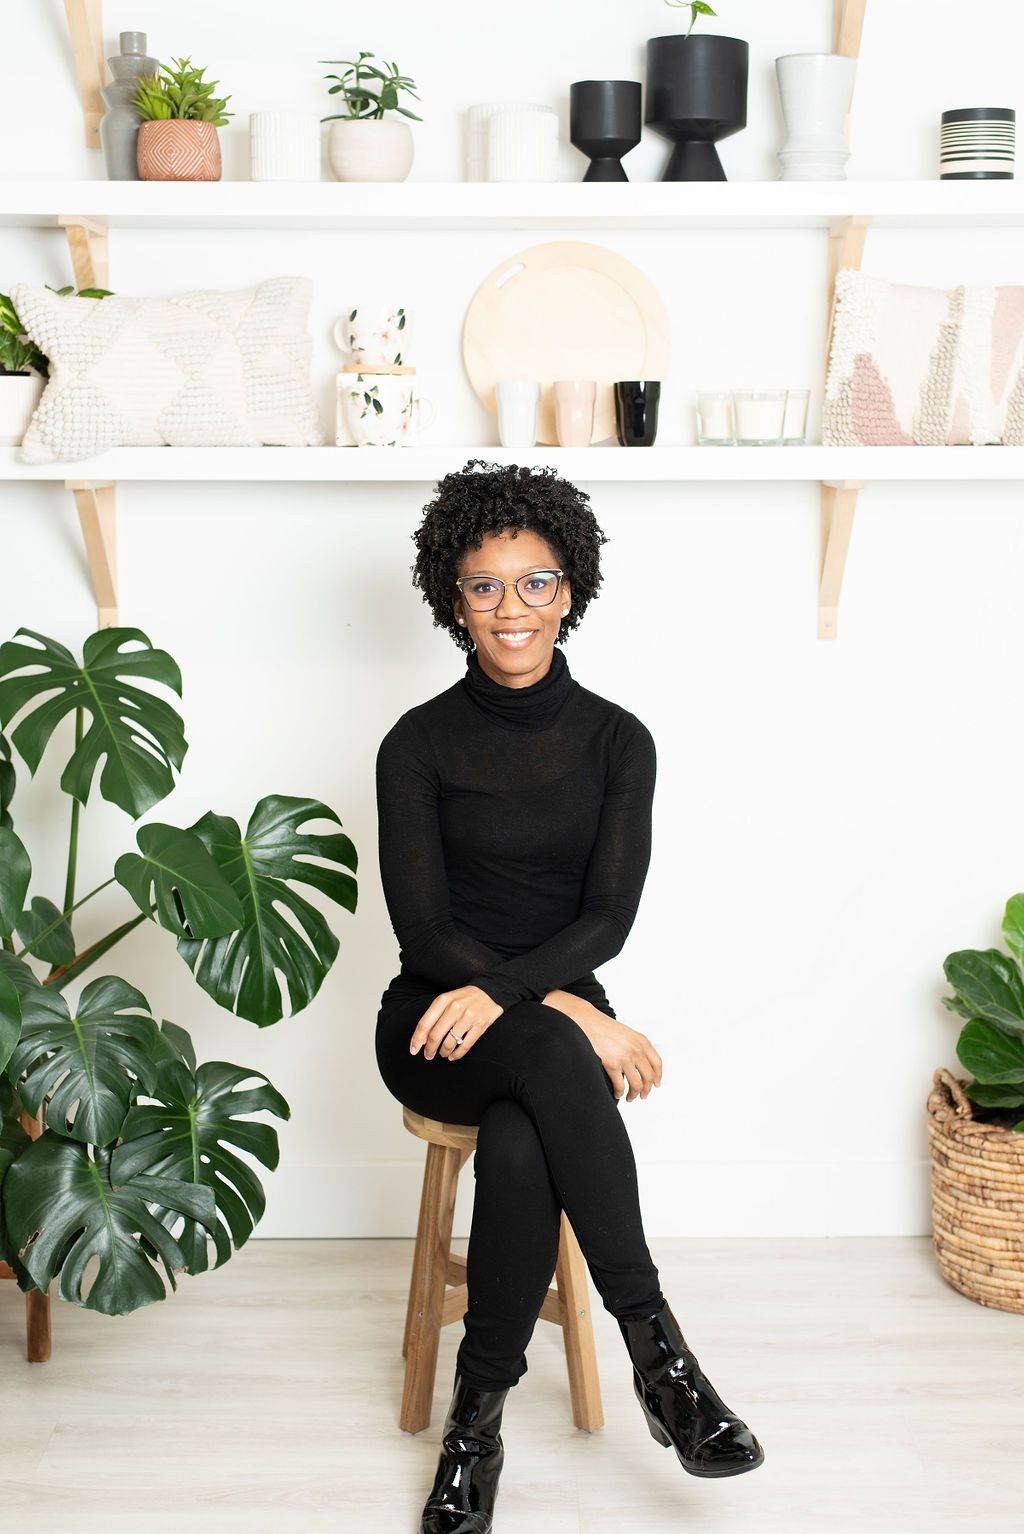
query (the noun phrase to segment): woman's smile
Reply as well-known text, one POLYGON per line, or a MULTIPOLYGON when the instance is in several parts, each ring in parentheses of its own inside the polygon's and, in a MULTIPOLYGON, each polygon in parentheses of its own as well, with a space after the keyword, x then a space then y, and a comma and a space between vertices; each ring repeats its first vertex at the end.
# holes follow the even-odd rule
POLYGON ((501 644, 511 649, 521 649, 525 648, 538 631, 536 629, 524 630, 511 629, 502 631, 496 631, 495 636, 501 644))

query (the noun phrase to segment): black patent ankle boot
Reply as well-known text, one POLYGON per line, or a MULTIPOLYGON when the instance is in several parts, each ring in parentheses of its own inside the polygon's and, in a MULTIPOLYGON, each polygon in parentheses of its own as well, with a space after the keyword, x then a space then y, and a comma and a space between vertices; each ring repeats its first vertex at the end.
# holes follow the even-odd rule
POLYGON ((502 1411, 508 1389, 481 1391, 466 1384, 457 1369, 453 1396, 442 1431, 442 1446, 433 1486, 424 1508, 419 1534, 489 1534, 504 1452, 500 1431, 502 1411))
POLYGON ((731 1412, 705 1376, 693 1352, 688 1347, 669 1305, 644 1319, 617 1319, 634 1366, 634 1390, 647 1418, 650 1433, 661 1445, 672 1446, 685 1470, 699 1477, 733 1476, 757 1467, 764 1461, 764 1450, 746 1424, 731 1412))

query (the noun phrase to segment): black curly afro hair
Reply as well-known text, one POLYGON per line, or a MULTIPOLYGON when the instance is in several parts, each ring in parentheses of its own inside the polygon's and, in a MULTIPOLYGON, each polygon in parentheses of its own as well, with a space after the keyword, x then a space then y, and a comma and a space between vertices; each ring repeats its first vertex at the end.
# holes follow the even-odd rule
POLYGON ((439 480, 436 497, 425 507, 422 523, 412 536, 418 550, 412 580, 432 610, 434 626, 444 628, 459 647, 469 652, 474 646, 468 631, 457 624, 453 608, 454 585, 463 556, 470 547, 480 548, 483 536, 510 528, 529 530, 546 539, 571 585, 572 606, 560 626, 556 642, 560 643, 580 622, 591 600, 598 596, 602 580, 599 565, 599 548, 608 541, 597 523, 587 495, 548 467, 535 468, 492 464, 472 458, 461 471, 449 473, 439 480))

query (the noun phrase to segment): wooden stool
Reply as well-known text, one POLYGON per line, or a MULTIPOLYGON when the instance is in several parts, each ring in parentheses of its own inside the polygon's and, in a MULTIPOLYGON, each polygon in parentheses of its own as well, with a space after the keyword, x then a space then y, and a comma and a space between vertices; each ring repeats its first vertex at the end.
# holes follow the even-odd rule
MULTIPOLYGON (((51 1322, 49 1293, 38 1290, 30 1290, 25 1293, 26 1311, 26 1357, 29 1362, 44 1362, 49 1360, 51 1355, 51 1322)), ((21 1113, 21 1123, 31 1138, 36 1139, 42 1132, 42 1125, 25 1112, 21 1113)), ((0 1261, 0 1279, 15 1279, 14 1273, 7 1263, 0 1261)))
MULTIPOLYGON (((428 1143, 402 1351, 406 1366, 399 1423, 403 1430, 414 1434, 429 1426, 441 1327, 463 1319, 468 1305, 465 1258, 451 1253, 451 1235, 459 1173, 475 1148, 478 1126, 437 1122, 402 1106, 405 1129, 428 1143)), ((563 1328, 573 1421, 575 1426, 592 1432, 604 1424, 585 1261, 563 1209, 554 1288, 549 1288, 538 1316, 563 1328)))

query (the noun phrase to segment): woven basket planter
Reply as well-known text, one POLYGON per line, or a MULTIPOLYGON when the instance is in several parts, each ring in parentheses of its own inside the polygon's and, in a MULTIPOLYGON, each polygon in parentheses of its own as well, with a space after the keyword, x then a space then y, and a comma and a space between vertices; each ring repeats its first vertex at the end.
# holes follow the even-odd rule
POLYGON ((979 1304, 1024 1314, 1024 1135, 1000 1125, 974 1119, 974 1107, 959 1081, 942 1067, 933 1072, 933 1088, 927 1100, 929 1146, 932 1163, 933 1240, 941 1273, 955 1288, 979 1304))

